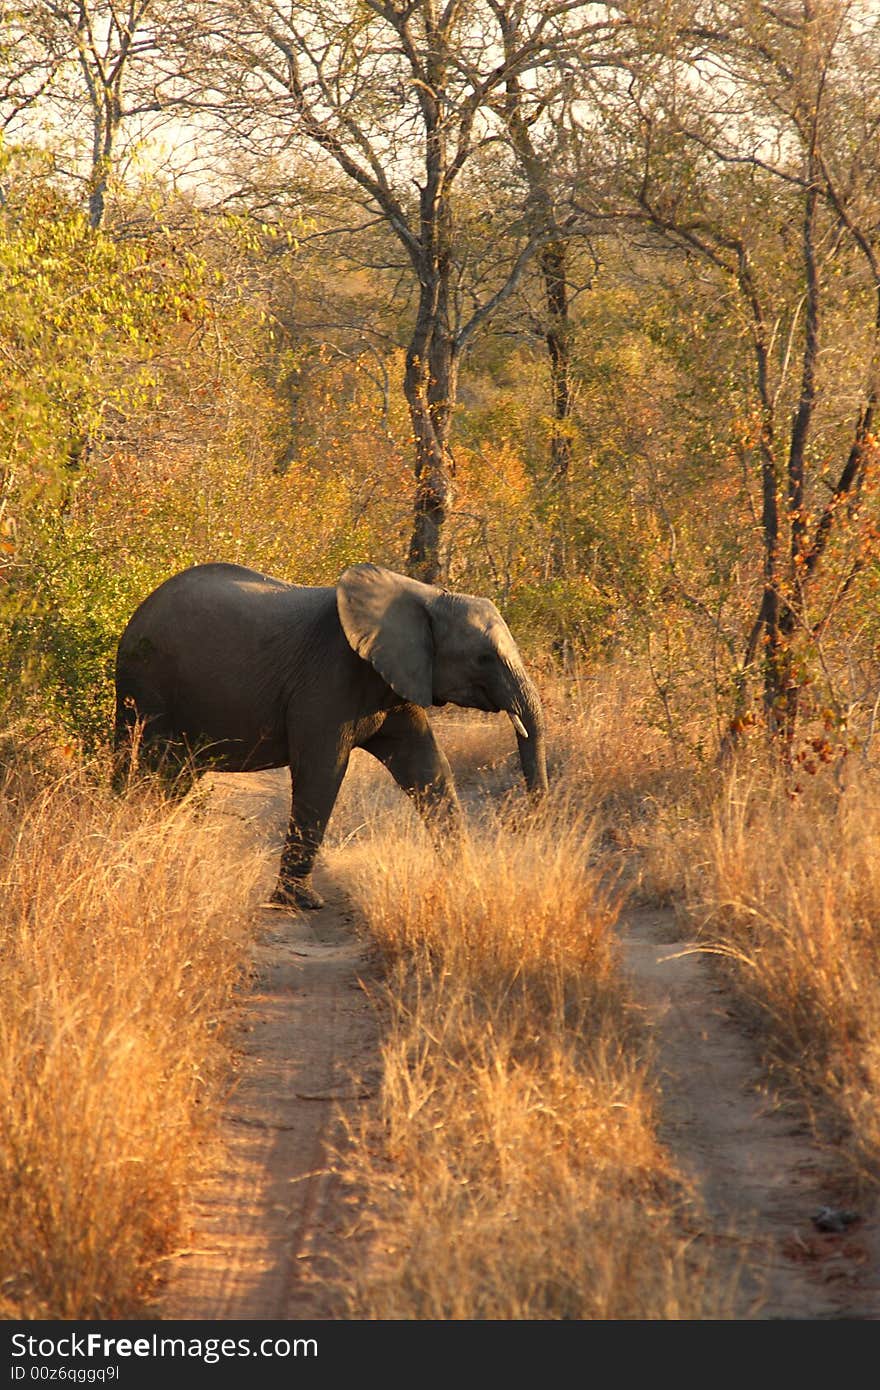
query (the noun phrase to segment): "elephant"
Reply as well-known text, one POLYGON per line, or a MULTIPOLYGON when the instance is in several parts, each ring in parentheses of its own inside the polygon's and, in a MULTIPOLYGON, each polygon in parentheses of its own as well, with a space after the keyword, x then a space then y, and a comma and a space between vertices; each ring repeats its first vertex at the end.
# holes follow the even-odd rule
POLYGON ((292 809, 272 904, 303 910, 324 905, 311 880, 313 865, 354 748, 363 748, 384 765, 420 811, 440 845, 461 842, 463 821, 451 769, 433 734, 425 708, 448 704, 508 714, 515 730, 527 789, 538 798, 548 788, 543 708, 508 627, 492 601, 426 584, 369 562, 347 567, 335 586, 303 587, 228 562, 198 564, 170 577, 146 597, 132 615, 118 643, 115 672, 116 710, 114 739, 117 785, 128 780, 135 743, 145 766, 155 769, 170 757, 194 768, 234 772, 289 767, 292 809))

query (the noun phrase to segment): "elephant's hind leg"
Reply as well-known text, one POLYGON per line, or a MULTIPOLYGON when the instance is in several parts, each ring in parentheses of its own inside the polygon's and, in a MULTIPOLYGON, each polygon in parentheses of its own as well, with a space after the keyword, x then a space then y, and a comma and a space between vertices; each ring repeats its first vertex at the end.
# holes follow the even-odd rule
POLYGON ((113 744, 113 790, 121 794, 128 787, 141 766, 150 764, 149 745, 155 723, 161 716, 140 693, 125 685, 118 684, 116 693, 115 718, 113 744))
POLYGON ((151 692, 135 691, 120 685, 117 689, 113 747, 113 768, 112 779, 114 791, 124 792, 140 770, 159 776, 170 786, 180 789, 191 762, 189 751, 185 743, 175 735, 170 717, 159 697, 151 692))
POLYGON ((445 858, 454 857, 460 850, 464 833, 464 823, 451 769, 445 754, 437 743, 424 710, 420 706, 410 705, 389 714, 381 729, 362 746, 387 768, 398 784, 414 802, 434 840, 438 852, 445 858))

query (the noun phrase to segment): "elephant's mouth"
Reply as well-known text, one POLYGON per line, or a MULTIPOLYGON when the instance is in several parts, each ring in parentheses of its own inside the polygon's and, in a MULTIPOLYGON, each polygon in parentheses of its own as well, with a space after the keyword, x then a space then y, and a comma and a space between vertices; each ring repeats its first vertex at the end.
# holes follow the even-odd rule
POLYGON ((499 703, 498 698, 492 695, 485 686, 477 686, 470 690, 462 692, 452 692, 443 699, 435 698, 434 703, 435 707, 441 707, 450 702, 460 707, 478 709, 491 713, 506 713, 519 739, 529 740, 530 734, 518 707, 519 701, 499 703))
POLYGON ((486 688, 481 688, 482 702, 475 706, 492 713, 505 713, 510 720, 513 727, 518 736, 524 739, 529 739, 529 733, 517 709, 511 707, 509 703, 500 703, 490 695, 486 688))
POLYGON ((443 698, 434 698, 434 705, 439 707, 449 703, 462 708, 470 708, 492 713, 500 712, 502 708, 483 686, 476 686, 468 689, 448 691, 443 698))
POLYGON ((528 739, 529 733, 516 706, 512 707, 510 702, 501 703, 495 698, 483 687, 480 692, 483 702, 476 706, 492 713, 505 713, 510 720, 517 735, 522 738, 528 739))

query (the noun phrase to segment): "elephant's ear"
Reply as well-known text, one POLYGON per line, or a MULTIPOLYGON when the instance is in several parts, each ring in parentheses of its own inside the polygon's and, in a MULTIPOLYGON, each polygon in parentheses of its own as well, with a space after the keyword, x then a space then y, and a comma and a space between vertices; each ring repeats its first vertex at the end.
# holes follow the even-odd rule
POLYGON ((374 667, 387 683, 404 699, 423 706, 431 706, 433 699, 433 639, 427 606, 438 591, 429 586, 369 563, 350 566, 337 582, 337 605, 342 628, 351 647, 374 667))

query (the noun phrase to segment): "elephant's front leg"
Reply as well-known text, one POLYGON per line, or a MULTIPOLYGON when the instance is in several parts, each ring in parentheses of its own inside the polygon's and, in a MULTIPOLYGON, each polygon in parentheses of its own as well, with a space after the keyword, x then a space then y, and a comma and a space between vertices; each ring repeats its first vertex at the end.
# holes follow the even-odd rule
POLYGON ((348 764, 347 754, 331 760, 316 758, 291 761, 291 811, 286 841, 282 854, 279 880, 271 899, 273 903, 305 909, 318 909, 325 903, 312 885, 311 876, 315 858, 319 849, 348 764))
POLYGON ((429 829, 439 853, 445 858, 454 857, 460 850, 464 835, 464 823, 451 769, 444 753, 437 743, 424 710, 415 704, 389 714, 379 731, 363 747, 380 761, 391 773, 398 785, 411 797, 429 829))

